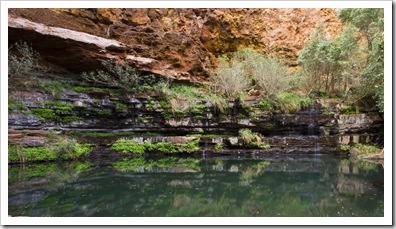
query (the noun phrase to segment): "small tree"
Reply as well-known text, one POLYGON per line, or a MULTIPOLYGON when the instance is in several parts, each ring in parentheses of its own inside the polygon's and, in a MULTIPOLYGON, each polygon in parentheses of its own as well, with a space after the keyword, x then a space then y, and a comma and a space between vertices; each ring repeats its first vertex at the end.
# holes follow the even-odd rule
POLYGON ((47 71, 47 69, 41 66, 40 66, 39 62, 41 58, 39 53, 36 51, 25 42, 23 41, 19 41, 9 48, 8 63, 8 75, 9 87, 11 88, 23 86, 31 86, 26 84, 33 83, 38 75, 47 71), (17 52, 16 55, 10 53, 13 47, 15 47, 17 52))
POLYGON ((301 70, 303 74, 308 82, 306 85, 310 90, 308 94, 312 91, 324 91, 328 93, 342 92, 346 92, 354 82, 351 77, 352 75, 356 74, 356 69, 358 65, 360 55, 357 51, 357 40, 354 36, 354 30, 348 26, 338 37, 332 39, 327 37, 327 34, 321 22, 311 35, 311 39, 299 55, 298 61, 302 68, 301 70))

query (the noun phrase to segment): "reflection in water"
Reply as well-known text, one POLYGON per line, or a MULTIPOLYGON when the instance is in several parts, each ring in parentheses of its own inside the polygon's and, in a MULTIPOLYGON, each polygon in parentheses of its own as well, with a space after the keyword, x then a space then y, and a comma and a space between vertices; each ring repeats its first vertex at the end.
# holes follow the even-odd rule
POLYGON ((330 156, 289 155, 287 156, 267 156, 251 158, 237 158, 231 157, 198 159, 194 158, 165 158, 161 159, 135 158, 95 165, 81 162, 39 165, 20 167, 9 166, 9 215, 18 216, 190 216, 340 216, 384 216, 383 201, 383 167, 364 165, 330 156))

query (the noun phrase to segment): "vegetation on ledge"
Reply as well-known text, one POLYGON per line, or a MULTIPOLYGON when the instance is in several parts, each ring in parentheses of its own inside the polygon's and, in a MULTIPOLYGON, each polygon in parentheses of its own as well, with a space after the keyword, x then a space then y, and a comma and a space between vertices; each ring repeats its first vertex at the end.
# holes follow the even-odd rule
POLYGON ((48 133, 46 137, 46 143, 44 146, 36 147, 25 147, 21 145, 16 145, 8 144, 8 162, 17 162, 21 163, 39 161, 67 160, 75 160, 83 156, 89 155, 92 151, 94 145, 88 144, 80 144, 74 139, 72 139, 66 136, 57 135, 52 133, 48 133))
POLYGON ((143 142, 144 143, 139 143, 135 140, 128 140, 120 139, 115 142, 111 147, 111 149, 125 153, 142 154, 148 152, 155 152, 172 153, 170 154, 179 153, 193 153, 199 151, 199 139, 191 141, 187 143, 177 143, 165 142, 151 143, 147 141, 143 142))

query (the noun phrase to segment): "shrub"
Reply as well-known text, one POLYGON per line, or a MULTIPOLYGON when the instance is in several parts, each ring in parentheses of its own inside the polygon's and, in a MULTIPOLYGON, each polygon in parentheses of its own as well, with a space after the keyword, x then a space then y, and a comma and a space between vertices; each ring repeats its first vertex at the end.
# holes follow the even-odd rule
POLYGON ((223 59, 219 59, 219 64, 216 72, 211 75, 211 78, 214 83, 215 87, 220 91, 224 93, 228 99, 234 100, 240 96, 240 94, 245 93, 246 89, 251 85, 250 79, 248 78, 248 74, 245 69, 245 67, 243 63, 237 61, 229 62, 223 59))
POLYGON ((257 86, 259 86, 260 93, 262 97, 269 98, 274 97, 276 93, 287 91, 290 87, 290 79, 287 73, 287 65, 283 64, 278 60, 273 57, 266 58, 262 57, 258 59, 257 58, 254 64, 254 71, 252 71, 252 77, 255 81, 257 86))
POLYGON ((93 82, 111 86, 120 88, 125 91, 133 93, 141 91, 152 91, 158 89, 158 84, 156 84, 160 81, 154 74, 145 75, 140 72, 135 68, 127 64, 123 66, 119 64, 115 61, 105 61, 101 63, 106 69, 108 71, 99 70, 87 72, 83 72, 81 75, 83 79, 93 82))
POLYGON ((245 93, 246 89, 253 84, 258 86, 261 96, 266 98, 273 97, 276 93, 288 90, 290 87, 290 82, 287 70, 287 66, 275 58, 273 57, 265 57, 253 49, 246 48, 238 51, 233 54, 231 60, 223 58, 219 58, 219 65, 217 70, 211 77, 214 83, 219 90, 224 92, 227 98, 232 99, 237 98, 245 93))
POLYGON ((36 51, 25 42, 23 41, 19 41, 9 48, 9 53, 15 47, 18 54, 17 55, 9 54, 8 59, 8 78, 9 88, 19 88, 23 87, 27 88, 31 87, 31 83, 35 81, 38 75, 47 71, 44 67, 40 66, 39 62, 41 58, 39 53, 36 51), (25 79, 29 78, 29 80, 25 79))
POLYGON ((249 129, 241 129, 238 131, 240 138, 241 138, 243 142, 243 146, 247 147, 248 148, 252 148, 269 149, 270 147, 270 146, 262 141, 262 137, 261 134, 254 132, 253 132, 249 129))

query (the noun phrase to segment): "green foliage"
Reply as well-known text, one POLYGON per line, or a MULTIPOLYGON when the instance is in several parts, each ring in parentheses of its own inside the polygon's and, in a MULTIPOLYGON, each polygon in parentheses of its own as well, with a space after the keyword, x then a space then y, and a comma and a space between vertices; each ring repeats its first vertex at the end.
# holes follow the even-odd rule
POLYGON ((351 146, 349 145, 342 145, 341 148, 342 151, 349 151, 351 148, 351 146))
POLYGON ((122 103, 117 103, 116 106, 116 111, 124 112, 125 111, 128 109, 126 105, 122 103))
POLYGON ((111 147, 111 149, 118 151, 122 151, 124 153, 128 153, 141 154, 145 153, 146 148, 145 144, 136 143, 138 142, 135 140, 128 140, 120 139, 122 140, 117 140, 111 147))
POLYGON ((265 99, 261 99, 263 100, 260 100, 258 104, 256 106, 263 110, 268 111, 273 111, 275 107, 276 104, 275 103, 273 100, 265 99))
POLYGON ((86 156, 90 154, 91 153, 93 149, 93 145, 91 144, 79 144, 77 143, 74 150, 73 157, 74 158, 78 158, 82 156, 86 156))
POLYGON ((111 115, 111 111, 107 109, 103 109, 105 110, 100 110, 98 113, 98 115, 103 116, 110 116, 111 115))
POLYGON ((340 115, 341 114, 358 114, 359 112, 359 108, 357 106, 353 105, 349 106, 343 106, 339 108, 340 115))
POLYGON ((359 144, 354 145, 354 149, 355 147, 358 151, 357 155, 354 155, 358 158, 363 158, 363 157, 375 155, 380 153, 381 149, 380 149, 376 146, 372 145, 368 145, 357 143, 359 144))
POLYGON ((258 133, 254 132, 253 132, 249 129, 248 129, 244 128, 246 129, 241 129, 238 131, 239 135, 243 142, 243 146, 247 148, 251 148, 268 149, 271 147, 269 145, 262 141, 262 135, 258 133))
POLYGON ((60 117, 54 114, 52 109, 44 108, 33 108, 31 109, 33 113, 33 114, 39 117, 41 121, 47 120, 51 120, 60 121, 60 117))
POLYGON ((72 89, 78 92, 86 93, 89 92, 97 91, 104 92, 112 94, 116 96, 118 96, 122 95, 122 91, 118 89, 108 88, 93 87, 83 86, 74 86, 72 89))
POLYGON ((216 143, 215 146, 215 150, 219 150, 218 151, 223 149, 224 145, 223 143, 216 143))
POLYGON ((148 115, 146 116, 139 116, 137 119, 138 121, 143 122, 147 120, 151 120, 155 117, 148 115))
POLYGON ((68 160, 71 159, 76 159, 82 156, 88 155, 92 150, 93 145, 87 144, 78 144, 75 140, 63 135, 58 135, 53 133, 49 133, 46 137, 46 144, 41 147, 26 147, 19 145, 8 145, 9 151, 9 162, 20 162, 22 163, 32 161, 50 161, 58 159, 68 160))
POLYGON ((49 150, 44 147, 24 147, 17 145, 8 145, 9 162, 19 162, 23 163, 31 161, 48 161, 57 159, 58 155, 54 152, 49 150))
POLYGON ((44 104, 44 105, 52 107, 54 109, 58 112, 66 112, 71 111, 74 107, 74 105, 58 101, 47 101, 42 103, 44 104))
POLYGON ((332 39, 328 38, 327 33, 322 23, 321 23, 311 35, 311 39, 307 45, 304 48, 299 56, 298 61, 302 68, 302 72, 303 77, 301 81, 308 95, 313 91, 319 91, 323 90, 330 93, 342 92, 346 93, 350 87, 354 86, 354 82, 352 77, 356 71, 360 61, 357 57, 361 56, 357 47, 358 41, 354 34, 353 28, 348 27, 337 37, 332 39))
POLYGON ((146 75, 143 74, 133 67, 127 64, 121 65, 114 61, 104 61, 102 63, 106 70, 107 71, 99 70, 88 72, 83 72, 81 76, 86 80, 89 81, 102 84, 120 88, 125 91, 133 93, 145 91, 153 91, 158 89, 158 82, 160 81, 156 76, 152 74, 146 75))
POLYGON ((285 112, 288 113, 293 113, 308 107, 311 105, 311 99, 308 97, 300 95, 295 93, 289 92, 285 92, 277 94, 277 105, 279 106, 280 110, 285 112))
POLYGON ((13 99, 12 97, 8 97, 8 110, 11 112, 15 112, 23 114, 31 114, 31 113, 28 108, 27 108, 22 100, 18 102, 13 99))
POLYGON ((110 148, 117 151, 122 151, 123 153, 127 153, 142 154, 146 152, 152 152, 154 151, 166 153, 191 153, 199 151, 199 140, 189 141, 191 142, 185 143, 158 142, 154 144, 147 141, 143 143, 139 143, 135 140, 130 140, 120 139, 115 142, 110 148))
POLYGON ((371 52, 374 40, 378 38, 378 33, 383 32, 383 24, 384 10, 381 8, 348 8, 344 9, 339 9, 338 16, 341 22, 349 24, 357 28, 360 32, 365 38, 367 43, 368 51, 371 52))
POLYGON ((64 82, 61 82, 53 80, 39 80, 38 82, 38 86, 42 92, 50 94, 56 98, 60 98, 61 94, 65 88, 69 88, 69 87, 68 83, 64 82))

